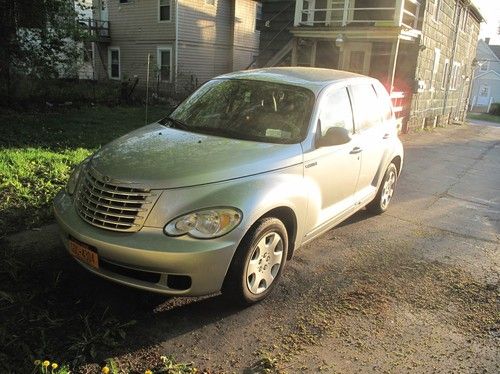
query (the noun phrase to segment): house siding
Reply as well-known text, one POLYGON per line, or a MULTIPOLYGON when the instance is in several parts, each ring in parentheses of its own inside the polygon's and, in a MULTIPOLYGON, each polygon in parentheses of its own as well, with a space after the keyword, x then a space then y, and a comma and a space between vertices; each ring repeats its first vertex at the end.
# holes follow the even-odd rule
POLYGON ((485 70, 481 70, 479 64, 474 71, 474 77, 472 84, 470 99, 471 106, 473 111, 478 111, 483 112, 487 111, 490 98, 492 103, 500 103, 500 60, 490 47, 484 40, 479 40, 476 54, 476 58, 480 63, 483 62, 485 70), (479 99, 479 92, 482 86, 486 86, 489 87, 489 93, 488 97, 479 99))
POLYGON ((147 70, 148 54, 150 54, 150 85, 157 88, 160 86, 169 87, 174 83, 157 82, 157 48, 161 46, 172 46, 172 61, 175 62, 175 16, 175 0, 171 1, 171 21, 159 21, 158 12, 158 0, 132 0, 125 4, 120 4, 118 0, 110 0, 107 2, 110 25, 111 44, 98 43, 97 57, 95 62, 98 79, 108 76, 108 50, 111 46, 120 48, 121 80, 133 80, 136 76, 139 80, 139 86, 145 86, 147 77, 147 70))
POLYGON ((178 46, 179 50, 178 63, 179 79, 190 82, 194 80, 200 84, 217 75, 245 68, 252 62, 252 57, 258 53, 259 34, 255 31, 255 0, 238 0, 234 2, 222 0, 215 0, 214 5, 206 4, 204 0, 180 0, 179 5, 179 23, 178 27, 179 37, 178 46))

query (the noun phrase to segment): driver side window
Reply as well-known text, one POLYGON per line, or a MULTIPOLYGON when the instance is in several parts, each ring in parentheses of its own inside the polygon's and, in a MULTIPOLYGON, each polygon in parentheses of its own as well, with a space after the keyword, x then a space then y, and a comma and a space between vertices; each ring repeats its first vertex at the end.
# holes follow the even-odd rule
POLYGON ((345 128, 351 135, 353 132, 353 117, 350 100, 346 87, 338 90, 332 90, 326 94, 322 101, 321 111, 319 116, 321 127, 321 136, 324 136, 328 130, 333 127, 338 127, 345 128))

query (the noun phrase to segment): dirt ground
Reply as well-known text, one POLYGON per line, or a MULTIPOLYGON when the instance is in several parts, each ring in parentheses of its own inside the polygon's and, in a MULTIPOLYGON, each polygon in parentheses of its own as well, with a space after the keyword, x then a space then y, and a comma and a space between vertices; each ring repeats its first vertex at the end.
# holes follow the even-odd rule
MULTIPOLYGON (((128 331, 126 340, 114 348, 99 352, 98 357, 113 357, 124 371, 142 371, 162 355, 172 355, 179 361, 190 361, 212 373, 230 373, 285 372, 289 373, 412 372, 499 373, 500 366, 500 128, 481 126, 459 126, 404 137, 406 160, 393 202, 387 213, 374 217, 363 211, 298 251, 293 260, 288 263, 282 281, 271 296, 260 304, 241 310, 224 304, 220 297, 173 299, 150 297, 98 279, 69 263, 76 287, 91 289, 95 297, 106 301, 112 309, 137 321, 128 331)), ((83 372, 96 372, 97 360, 89 360, 77 370, 83 372)))

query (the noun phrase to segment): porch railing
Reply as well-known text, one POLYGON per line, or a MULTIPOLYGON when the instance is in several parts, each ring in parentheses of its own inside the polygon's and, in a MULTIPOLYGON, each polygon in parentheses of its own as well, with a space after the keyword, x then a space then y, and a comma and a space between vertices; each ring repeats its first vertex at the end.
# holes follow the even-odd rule
POLYGON ((397 123, 398 132, 405 131, 404 127, 405 123, 404 123, 407 119, 410 103, 411 94, 407 92, 397 91, 393 91, 390 96, 393 105, 393 109, 397 123))
POLYGON ((387 0, 383 1, 369 0, 296 0, 296 6, 294 26, 307 26, 340 27, 350 25, 397 26, 404 26, 408 28, 417 28, 420 9, 420 0, 387 0))
POLYGON ((80 24, 85 26, 88 30, 90 35, 99 41, 108 41, 110 38, 110 22, 101 20, 94 19, 88 18, 90 19, 81 19, 80 24))

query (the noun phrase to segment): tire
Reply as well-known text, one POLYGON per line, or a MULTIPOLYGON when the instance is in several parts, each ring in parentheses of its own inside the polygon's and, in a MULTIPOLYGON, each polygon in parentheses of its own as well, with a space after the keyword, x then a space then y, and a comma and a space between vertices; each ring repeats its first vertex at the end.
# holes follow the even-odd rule
POLYGON ((288 238, 287 231, 283 223, 278 218, 262 218, 246 234, 240 244, 234 256, 224 283, 222 291, 227 301, 244 306, 249 306, 266 298, 279 281, 285 265, 288 252, 288 238))
POLYGON ((385 212, 388 208, 390 202, 392 198, 398 175, 397 169, 394 163, 391 163, 388 167, 383 178, 376 196, 366 207, 368 211, 374 214, 381 214, 385 212))

